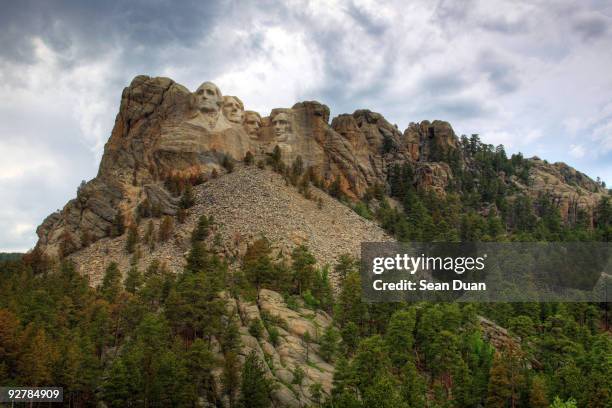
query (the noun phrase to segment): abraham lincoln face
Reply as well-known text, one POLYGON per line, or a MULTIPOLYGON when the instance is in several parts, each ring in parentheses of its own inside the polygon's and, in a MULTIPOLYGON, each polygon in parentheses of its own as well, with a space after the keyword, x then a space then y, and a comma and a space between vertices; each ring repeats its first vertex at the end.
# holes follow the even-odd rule
POLYGON ((291 131, 291 125, 289 120, 289 116, 286 113, 282 112, 275 115, 272 122, 275 136, 277 140, 282 141, 286 140, 289 135, 291 131))

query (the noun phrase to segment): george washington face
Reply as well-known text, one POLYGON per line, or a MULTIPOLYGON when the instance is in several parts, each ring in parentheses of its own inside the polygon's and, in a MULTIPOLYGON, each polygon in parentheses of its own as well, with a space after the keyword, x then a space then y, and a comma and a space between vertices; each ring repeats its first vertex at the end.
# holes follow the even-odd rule
POLYGON ((194 95, 195 97, 195 108, 202 112, 218 112, 223 104, 223 99, 221 93, 219 89, 216 85, 211 82, 205 82, 199 86, 194 95))

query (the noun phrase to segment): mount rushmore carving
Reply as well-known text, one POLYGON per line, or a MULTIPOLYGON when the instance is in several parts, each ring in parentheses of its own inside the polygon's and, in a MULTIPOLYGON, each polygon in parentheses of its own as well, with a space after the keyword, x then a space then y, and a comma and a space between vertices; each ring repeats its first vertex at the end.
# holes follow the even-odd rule
MULTIPOLYGON (((60 241, 68 237, 79 247, 85 244, 83 235, 91 242, 108 235, 119 214, 130 224, 139 205, 145 200, 165 214, 176 214, 178 199, 165 188, 170 178, 195 179, 225 172, 222 165, 227 160, 242 160, 249 153, 262 162, 278 145, 283 162, 289 166, 297 159, 326 186, 336 183, 349 199, 361 198, 371 185, 388 186, 388 172, 394 165, 409 162, 414 170, 413 185, 443 194, 454 176, 447 162, 436 160, 432 155, 432 150, 445 155, 452 150, 461 156, 457 138, 451 126, 443 121, 411 123, 403 133, 380 114, 366 110, 358 110, 351 114, 342 114, 330 120, 330 109, 317 101, 298 102, 290 108, 274 108, 267 117, 246 108, 238 96, 225 96, 213 82, 204 82, 193 92, 168 78, 137 76, 122 94, 121 103, 111 135, 106 144, 97 177, 80 187, 76 198, 68 202, 63 209, 48 216, 37 230, 39 241, 37 246, 43 253, 57 254, 60 241)), ((566 170, 542 165, 536 170, 560 181, 554 185, 566 207, 590 207, 597 198, 590 194, 592 181, 584 176, 584 189, 565 182, 566 170)), ((467 164, 459 157, 462 166, 467 164)))

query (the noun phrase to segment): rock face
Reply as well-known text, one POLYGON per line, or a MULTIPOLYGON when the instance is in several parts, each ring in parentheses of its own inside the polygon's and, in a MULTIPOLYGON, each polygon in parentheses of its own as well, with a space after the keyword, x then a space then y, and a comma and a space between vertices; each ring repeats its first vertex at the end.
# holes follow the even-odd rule
MULTIPOLYGON (((97 177, 80 187, 76 198, 68 202, 62 210, 47 217, 36 231, 39 237, 37 249, 52 257, 60 252, 62 242, 68 241, 71 251, 111 235, 114 221, 122 217, 126 225, 132 223, 137 206, 145 200, 164 214, 175 215, 179 200, 168 191, 167 180, 208 178, 214 173, 223 173, 222 164, 229 159, 242 160, 248 152, 261 161, 278 146, 283 162, 289 166, 299 157, 304 165, 326 185, 338 181, 340 187, 349 198, 356 199, 362 196, 371 185, 387 185, 388 170, 393 164, 408 162, 414 167, 414 186, 443 194, 454 177, 447 160, 452 156, 465 165, 457 137, 449 123, 441 121, 413 123, 402 133, 379 113, 363 110, 337 116, 330 121, 329 107, 315 101, 298 102, 290 108, 274 108, 267 117, 245 109, 244 104, 237 96, 223 96, 216 84, 205 82, 193 92, 167 78, 137 76, 123 92, 120 107, 111 136, 106 145, 97 177)), ((549 165, 534 159, 531 185, 522 186, 529 194, 536 195, 544 189, 552 189, 564 217, 570 221, 580 208, 591 214, 602 189, 587 177, 563 164, 549 165)))
POLYGON ((332 325, 332 319, 325 312, 309 310, 299 305, 292 309, 288 307, 280 294, 271 290, 261 289, 258 302, 247 302, 240 299, 236 302, 241 325, 241 338, 243 347, 242 356, 246 357, 251 351, 255 351, 262 361, 268 362, 267 376, 275 382, 276 388, 272 395, 279 406, 300 408, 312 404, 310 388, 314 384, 320 384, 325 395, 331 394, 334 367, 323 359, 319 354, 319 343, 325 329, 332 325), (267 320, 274 325, 279 334, 276 340, 272 338, 268 330, 264 329, 262 335, 258 338, 253 337, 247 328, 254 322, 267 320), (300 385, 294 384, 294 374, 297 367, 304 371, 304 379, 300 385))
POLYGON ((538 194, 544 193, 550 196, 558 207, 563 220, 567 222, 573 222, 577 220, 580 212, 584 211, 588 220, 593 221, 596 215, 594 212, 601 198, 608 192, 587 176, 564 163, 549 164, 536 157, 531 160, 533 166, 530 172, 531 185, 523 188, 526 193, 534 197, 538 194))

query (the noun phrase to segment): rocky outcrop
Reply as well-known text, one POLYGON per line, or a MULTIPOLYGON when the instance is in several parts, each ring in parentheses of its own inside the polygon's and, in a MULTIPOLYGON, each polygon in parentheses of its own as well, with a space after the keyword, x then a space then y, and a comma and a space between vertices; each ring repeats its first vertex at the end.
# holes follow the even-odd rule
POLYGON ((458 144, 458 139, 449 123, 444 121, 436 120, 432 122, 426 121, 419 123, 410 123, 408 127, 403 134, 404 144, 407 146, 411 160, 424 162, 431 161, 433 162, 448 159, 452 152, 457 150, 458 144))
POLYGON ((529 161, 531 165, 529 181, 528 185, 515 181, 522 191, 534 199, 543 194, 548 196, 558 208, 564 221, 572 223, 579 219, 581 211, 592 224, 596 217, 595 210, 602 197, 608 195, 607 190, 582 173, 563 163, 550 164, 534 156, 529 161))
MULTIPOLYGON (((68 202, 62 210, 47 217, 37 231, 39 238, 37 248, 43 253, 54 256, 69 249, 74 250, 111 235, 116 223, 130 224, 136 215, 136 208, 145 201, 156 208, 158 213, 176 215, 178 199, 169 192, 168 181, 208 179, 223 172, 223 164, 232 159, 242 160, 249 151, 257 161, 263 160, 278 146, 283 161, 289 166, 299 158, 306 168, 327 186, 337 181, 346 196, 353 199, 361 197, 371 185, 387 185, 389 168, 396 163, 409 162, 414 169, 414 185, 443 194, 454 177, 449 162, 465 166, 458 140, 450 124, 442 121, 411 123, 403 133, 379 113, 366 110, 360 110, 331 119, 329 107, 315 101, 298 102, 290 108, 275 108, 267 117, 246 109, 238 96, 224 96, 214 84, 205 82, 193 92, 169 79, 137 76, 123 92, 120 107, 111 136, 106 145, 97 177, 79 188, 76 198, 68 202)), ((590 214, 603 189, 587 177, 563 164, 550 165, 534 161, 530 183, 523 185, 517 180, 516 185, 534 196, 549 188, 557 198, 564 217, 570 221, 582 208, 590 214)))
POLYGON ((242 354, 245 358, 251 351, 255 351, 262 361, 267 362, 267 376, 277 384, 273 396, 279 406, 297 408, 311 404, 311 385, 320 384, 325 395, 331 394, 334 367, 319 355, 319 341, 325 329, 332 325, 332 319, 324 312, 307 309, 298 303, 297 307, 290 309, 280 294, 266 289, 261 289, 257 303, 238 300, 237 305, 242 325, 240 329, 243 348, 242 354), (249 333, 248 326, 266 321, 262 334, 257 338, 249 333), (294 379, 297 368, 304 372, 304 378, 301 384, 296 384, 294 379), (272 325, 279 335, 271 336, 269 329, 272 325))

